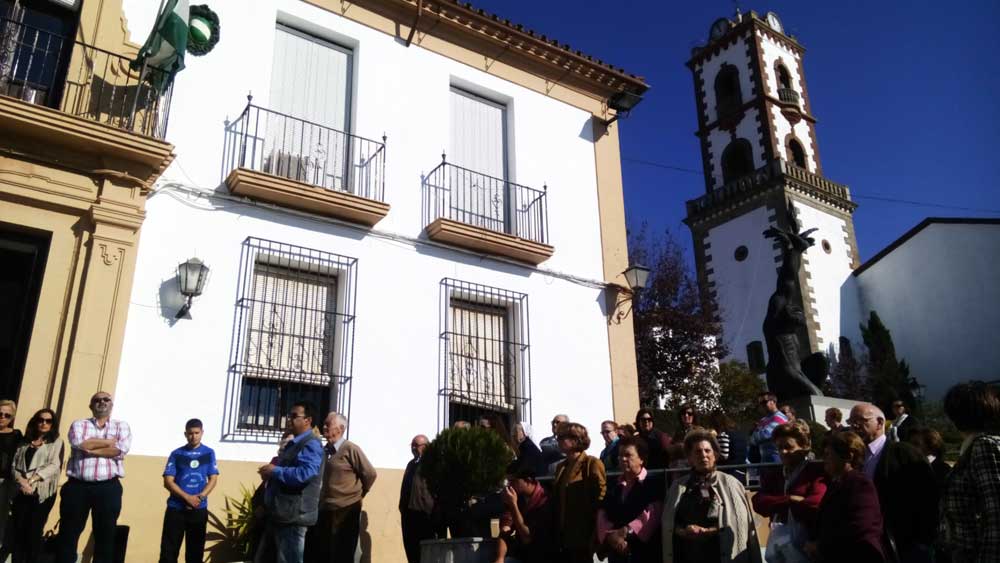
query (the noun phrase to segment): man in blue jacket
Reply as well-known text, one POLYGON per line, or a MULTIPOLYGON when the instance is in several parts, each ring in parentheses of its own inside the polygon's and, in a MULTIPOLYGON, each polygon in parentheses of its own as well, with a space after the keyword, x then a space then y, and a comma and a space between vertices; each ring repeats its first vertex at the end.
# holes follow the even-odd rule
POLYGON ((312 430, 315 410, 309 402, 296 402, 287 415, 287 423, 294 436, 275 463, 262 466, 257 471, 266 482, 265 501, 268 516, 267 525, 256 559, 256 563, 303 563, 305 534, 307 527, 312 526, 317 520, 322 468, 324 459, 322 443, 312 430))

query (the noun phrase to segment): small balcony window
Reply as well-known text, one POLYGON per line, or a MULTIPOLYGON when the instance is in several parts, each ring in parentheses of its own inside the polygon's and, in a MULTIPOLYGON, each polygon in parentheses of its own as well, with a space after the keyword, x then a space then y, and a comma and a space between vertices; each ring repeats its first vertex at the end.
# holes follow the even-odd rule
POLYGON ((752 148, 748 140, 740 138, 733 141, 727 146, 722 155, 722 162, 723 184, 728 184, 746 175, 751 173, 755 170, 753 158, 752 148))

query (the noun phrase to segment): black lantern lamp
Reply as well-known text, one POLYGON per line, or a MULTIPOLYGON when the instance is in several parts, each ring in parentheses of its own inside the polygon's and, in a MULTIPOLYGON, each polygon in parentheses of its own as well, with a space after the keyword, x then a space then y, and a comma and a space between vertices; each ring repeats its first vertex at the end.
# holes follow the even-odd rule
POLYGON ((647 286, 650 273, 650 269, 640 264, 630 265, 622 274, 626 281, 628 287, 615 284, 610 285, 616 290, 616 294, 613 300, 613 307, 616 312, 614 316, 615 320, 619 323, 633 310, 635 296, 647 286), (624 308, 625 303, 628 303, 628 307, 624 308))
POLYGON ((639 291, 645 288, 647 284, 650 272, 650 269, 640 264, 631 265, 631 266, 622 273, 625 278, 630 290, 634 293, 639 291))
POLYGON ((616 111, 616 115, 605 123, 609 125, 617 120, 621 117, 626 117, 634 107, 638 105, 643 99, 641 95, 625 90, 616 93, 609 98, 607 102, 608 108, 616 111))
POLYGON ((200 260, 196 258, 192 258, 178 265, 177 275, 180 293, 185 297, 185 303, 176 315, 177 320, 181 318, 189 312, 193 298, 201 295, 209 273, 209 268, 200 260))

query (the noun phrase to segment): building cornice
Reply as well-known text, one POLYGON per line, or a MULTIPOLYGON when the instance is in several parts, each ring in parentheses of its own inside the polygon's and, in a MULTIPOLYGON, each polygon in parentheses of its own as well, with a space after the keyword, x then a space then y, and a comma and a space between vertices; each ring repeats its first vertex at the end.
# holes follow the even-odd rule
MULTIPOLYGON (((466 3, 449 0, 354 0, 355 5, 409 27, 415 25, 418 33, 432 35, 480 53, 488 59, 497 60, 602 100, 622 90, 640 94, 650 88, 643 78, 607 63, 548 37, 466 3)), ((310 0, 314 4, 329 9, 330 1, 310 0)), ((351 18, 348 11, 342 14, 351 18)))

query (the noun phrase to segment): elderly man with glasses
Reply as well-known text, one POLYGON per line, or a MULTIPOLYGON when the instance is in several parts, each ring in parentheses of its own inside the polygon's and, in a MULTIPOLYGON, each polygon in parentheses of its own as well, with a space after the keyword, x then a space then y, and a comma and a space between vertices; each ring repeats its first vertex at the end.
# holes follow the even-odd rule
POLYGON ((127 422, 111 419, 113 400, 109 393, 99 391, 90 398, 90 407, 93 417, 74 421, 70 427, 68 438, 71 448, 71 454, 66 471, 68 479, 61 492, 59 537, 58 535, 56 563, 74 563, 77 559, 78 540, 86 524, 88 514, 92 513, 94 544, 93 563, 111 563, 114 555, 116 527, 122 504, 122 487, 119 481, 124 475, 124 457, 130 449, 133 436, 127 422))
POLYGON ((543 462, 547 468, 549 474, 554 473, 555 466, 566 457, 559 448, 557 435, 559 427, 570 422, 568 416, 564 414, 558 414, 551 420, 551 425, 552 435, 542 439, 539 443, 543 462))

